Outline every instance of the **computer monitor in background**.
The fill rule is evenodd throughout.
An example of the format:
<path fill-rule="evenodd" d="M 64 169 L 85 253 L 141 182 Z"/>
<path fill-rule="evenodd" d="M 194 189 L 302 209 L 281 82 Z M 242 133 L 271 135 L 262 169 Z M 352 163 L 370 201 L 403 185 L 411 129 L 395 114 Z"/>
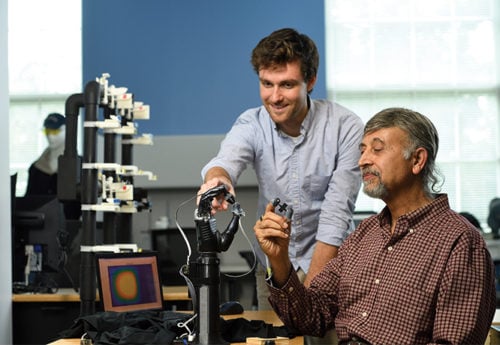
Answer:
<path fill-rule="evenodd" d="M 15 198 L 13 205 L 12 237 L 13 245 L 13 282 L 21 282 L 25 281 L 25 267 L 27 262 L 26 251 L 26 245 L 36 245 L 42 249 L 42 272 L 44 276 L 55 280 L 58 285 L 64 283 L 64 278 L 61 277 L 61 247 L 59 243 L 59 236 L 65 232 L 65 220 L 62 205 L 55 195 L 50 196 L 33 196 L 19 197 Z M 68 285 L 68 283 L 62 285 Z"/>
<path fill-rule="evenodd" d="M 160 274 L 163 285 L 168 286 L 186 285 L 184 278 L 179 273 L 180 268 L 187 262 L 188 249 L 185 241 L 179 230 L 176 228 L 171 229 L 152 230 L 152 249 L 158 253 Z M 195 260 L 198 256 L 197 251 L 197 247 L 196 228 L 183 228 L 185 233 L 191 246 L 191 261 Z"/>

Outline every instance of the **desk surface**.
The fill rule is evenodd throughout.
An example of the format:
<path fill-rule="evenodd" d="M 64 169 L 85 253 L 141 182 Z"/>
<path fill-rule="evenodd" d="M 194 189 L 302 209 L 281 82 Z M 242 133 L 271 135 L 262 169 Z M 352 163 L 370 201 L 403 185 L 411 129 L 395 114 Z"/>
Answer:
<path fill-rule="evenodd" d="M 275 313 L 276 312 L 269 310 L 271 311 L 246 311 L 242 314 L 222 316 L 226 319 L 230 319 L 242 317 L 251 320 L 261 320 L 267 323 L 270 323 L 276 326 L 284 325 L 281 321 Z M 80 339 L 72 338 L 74 339 L 61 339 L 47 345 L 80 345 Z M 289 345 L 303 345 L 303 337 L 299 336 L 289 340 Z M 234 343 L 234 345 L 241 344 L 246 344 L 244 343 Z"/>
<path fill-rule="evenodd" d="M 36 294 L 32 293 L 14 294 L 12 296 L 12 301 L 15 302 L 80 302 L 80 295 L 72 289 L 68 288 L 66 289 L 59 289 L 58 293 L 52 294 Z M 190 300 L 190 297 L 188 295 L 188 290 L 186 286 L 163 286 L 163 294 L 164 300 L 169 301 L 175 301 Z M 98 294 L 96 294 L 96 299 L 99 300 Z"/>

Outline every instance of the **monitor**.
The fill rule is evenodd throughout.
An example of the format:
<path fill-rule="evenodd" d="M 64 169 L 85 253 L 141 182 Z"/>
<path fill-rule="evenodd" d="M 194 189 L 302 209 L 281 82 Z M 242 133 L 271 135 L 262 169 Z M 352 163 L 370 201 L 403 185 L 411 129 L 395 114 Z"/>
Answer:
<path fill-rule="evenodd" d="M 67 233 L 65 230 L 65 221 L 62 203 L 57 199 L 55 195 L 30 195 L 32 196 L 19 197 L 15 198 L 12 227 L 12 250 L 13 254 L 12 263 L 12 276 L 13 282 L 22 282 L 26 283 L 25 268 L 27 261 L 25 249 L 26 245 L 36 245 L 37 248 L 41 248 L 42 255 L 42 270 L 38 275 L 36 283 L 40 285 L 47 283 L 54 287 L 72 287 L 72 283 L 65 272 L 63 272 L 63 250 L 61 240 Z"/>
<path fill-rule="evenodd" d="M 62 205 L 54 194 L 50 196 L 33 196 L 19 197 L 15 198 L 13 213 L 13 281 L 24 281 L 24 271 L 27 260 L 25 250 L 25 245 L 38 245 L 42 250 L 42 272 L 58 272 L 60 268 L 61 249 L 59 243 L 58 237 L 64 229 L 64 217 Z"/>
<path fill-rule="evenodd" d="M 156 252 L 123 252 L 121 253 L 96 253 L 96 268 L 100 298 L 104 311 L 125 312 L 144 310 L 163 310 L 163 298 L 162 287 L 158 269 L 158 258 Z"/>
<path fill-rule="evenodd" d="M 187 283 L 179 273 L 180 268 L 187 262 L 188 249 L 185 241 L 179 230 L 176 228 L 168 228 L 170 229 L 153 230 L 151 231 L 152 249 L 158 253 L 159 258 L 160 274 L 163 284 L 167 286 L 173 286 L 184 285 Z M 196 228 L 193 227 L 189 228 L 183 228 L 185 234 L 191 246 L 191 261 L 197 259 L 197 245 Z"/>

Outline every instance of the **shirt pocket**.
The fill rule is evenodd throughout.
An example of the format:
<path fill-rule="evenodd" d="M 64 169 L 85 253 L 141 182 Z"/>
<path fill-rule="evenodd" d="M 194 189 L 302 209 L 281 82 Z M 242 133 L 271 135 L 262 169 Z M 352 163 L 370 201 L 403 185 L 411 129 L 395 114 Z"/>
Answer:
<path fill-rule="evenodd" d="M 325 195 L 331 176 L 317 175 L 311 175 L 305 180 L 309 182 L 308 185 L 308 194 L 311 200 L 316 201 L 321 201 L 324 199 Z"/>

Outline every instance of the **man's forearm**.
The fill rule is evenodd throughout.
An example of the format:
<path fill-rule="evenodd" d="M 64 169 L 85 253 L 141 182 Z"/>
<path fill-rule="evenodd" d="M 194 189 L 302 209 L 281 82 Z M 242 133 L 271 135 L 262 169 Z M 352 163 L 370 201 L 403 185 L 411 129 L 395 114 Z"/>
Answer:
<path fill-rule="evenodd" d="M 287 281 L 290 275 L 290 272 L 292 268 L 292 265 L 289 259 L 285 260 L 279 260 L 281 259 L 276 260 L 270 259 L 270 263 L 272 271 L 272 281 L 274 286 L 279 288 L 283 286 Z"/>
<path fill-rule="evenodd" d="M 305 286 L 308 287 L 313 278 L 321 271 L 328 261 L 337 256 L 338 251 L 338 247 L 331 245 L 325 243 L 320 241 L 317 241 L 309 269 L 307 273 L 304 283 Z"/>
<path fill-rule="evenodd" d="M 206 182 L 214 178 L 217 178 L 226 179 L 228 183 L 232 185 L 232 183 L 231 179 L 229 175 L 225 169 L 221 167 L 211 167 L 206 173 L 204 177 L 204 182 Z"/>

